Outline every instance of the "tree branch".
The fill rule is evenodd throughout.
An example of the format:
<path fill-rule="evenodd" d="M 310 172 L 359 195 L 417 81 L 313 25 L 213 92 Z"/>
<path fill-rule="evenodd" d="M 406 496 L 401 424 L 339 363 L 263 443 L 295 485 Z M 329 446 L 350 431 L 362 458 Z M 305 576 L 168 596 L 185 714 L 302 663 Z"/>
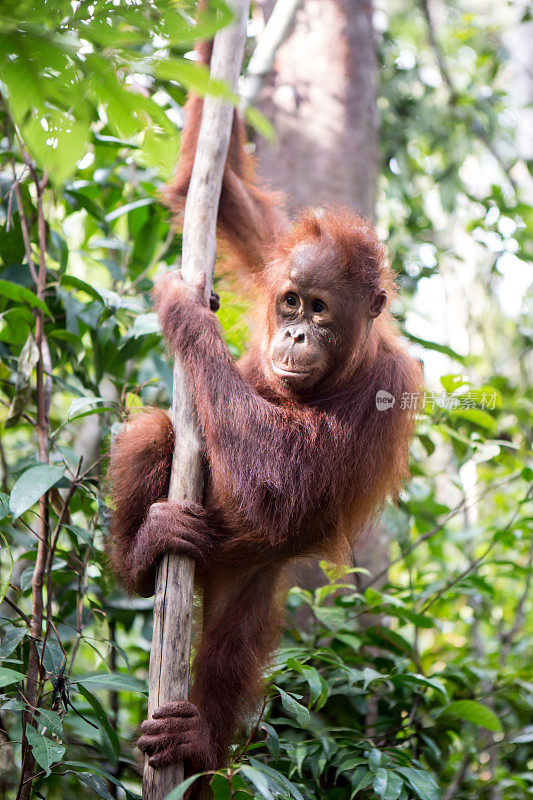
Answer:
<path fill-rule="evenodd" d="M 42 636 L 43 612 L 43 585 L 49 545 L 49 495 L 47 491 L 39 501 L 40 526 L 36 560 L 32 578 L 32 595 L 31 640 L 28 660 L 26 693 L 30 704 L 33 708 L 36 702 L 41 671 L 41 666 L 36 644 Z M 50 357 L 44 333 L 44 314 L 41 308 L 35 310 L 36 319 L 35 340 L 39 355 L 36 371 L 38 457 L 40 462 L 47 463 L 49 459 L 49 409 L 50 395 L 45 384 L 45 366 Z M 46 224 L 44 216 L 42 198 L 43 189 L 46 184 L 46 176 L 40 181 L 26 151 L 22 145 L 22 151 L 35 183 L 37 195 L 39 253 L 39 270 L 37 275 L 36 292 L 39 299 L 43 300 L 46 283 Z M 31 794 L 34 770 L 34 759 L 26 737 L 26 726 L 33 723 L 33 712 L 26 710 L 24 717 L 24 727 L 22 739 L 23 765 L 21 772 L 21 780 L 17 794 L 17 800 L 29 800 Z"/>
<path fill-rule="evenodd" d="M 277 0 L 273 10 L 258 41 L 249 63 L 246 75 L 241 79 L 239 87 L 243 109 L 253 104 L 258 96 L 266 76 L 272 71 L 277 50 L 283 42 L 292 23 L 301 0 Z"/>

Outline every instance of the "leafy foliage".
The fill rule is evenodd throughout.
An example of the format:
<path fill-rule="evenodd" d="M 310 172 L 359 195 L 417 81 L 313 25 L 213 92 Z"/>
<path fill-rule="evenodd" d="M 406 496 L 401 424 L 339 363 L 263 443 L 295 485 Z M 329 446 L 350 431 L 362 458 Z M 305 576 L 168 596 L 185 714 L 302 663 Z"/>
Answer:
<path fill-rule="evenodd" d="M 533 794 L 532 765 L 531 583 L 532 561 L 529 448 L 531 405 L 529 366 L 523 356 L 532 341 L 523 311 L 503 313 L 500 290 L 512 257 L 525 269 L 532 255 L 525 229 L 533 214 L 523 195 L 520 176 L 529 170 L 514 148 L 502 62 L 501 23 L 476 16 L 456 3 L 448 6 L 434 45 L 424 12 L 397 0 L 381 23 L 382 171 L 378 221 L 389 239 L 404 298 L 397 314 L 432 375 L 413 450 L 413 481 L 384 519 L 392 539 L 389 562 L 371 579 L 362 570 L 343 573 L 324 565 L 330 581 L 316 590 L 292 589 L 288 597 L 289 620 L 281 649 L 268 677 L 263 708 L 235 749 L 231 769 L 213 777 L 215 798 L 255 798 L 423 800 L 481 798 L 520 800 Z M 34 789 L 45 798 L 139 797 L 142 763 L 134 745 L 136 728 L 147 712 L 145 691 L 151 638 L 152 601 L 126 599 L 109 575 L 102 546 L 110 513 L 103 476 L 108 441 L 131 410 L 150 403 L 169 405 L 172 379 L 149 300 L 154 275 L 176 264 L 181 246 L 157 197 L 178 151 L 180 109 L 187 89 L 222 92 L 186 55 L 197 32 L 208 34 L 228 18 L 224 7 L 194 28 L 188 3 L 77 3 L 49 0 L 40 4 L 6 1 L 0 11 L 1 150 L 0 181 L 0 598 L 7 596 L 0 613 L 0 786 L 8 798 L 17 796 L 22 748 L 30 749 L 36 761 Z M 464 291 L 477 300 L 466 311 L 470 346 L 464 349 L 415 323 L 430 280 L 456 287 L 453 304 Z M 245 305 L 223 285 L 221 317 L 232 353 L 239 355 L 246 340 Z M 44 515 L 48 514 L 49 547 L 44 553 L 43 632 L 33 641 L 29 630 Z M 24 678 L 37 658 L 36 712 L 23 740 L 22 715 L 32 687 Z M 50 399 L 43 451 L 39 412 Z M 34 281 L 44 263 L 45 288 Z M 474 270 L 465 268 L 465 247 Z"/>

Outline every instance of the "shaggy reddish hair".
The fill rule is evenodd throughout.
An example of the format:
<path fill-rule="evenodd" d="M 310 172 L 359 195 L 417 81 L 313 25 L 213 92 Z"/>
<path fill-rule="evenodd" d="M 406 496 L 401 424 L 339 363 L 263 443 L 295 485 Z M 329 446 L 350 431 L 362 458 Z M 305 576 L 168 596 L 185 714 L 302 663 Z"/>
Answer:
<path fill-rule="evenodd" d="M 278 642 L 281 619 L 277 594 L 283 567 L 296 556 L 315 554 L 336 558 L 354 541 L 389 496 L 395 496 L 408 474 L 408 448 L 413 429 L 413 410 L 401 408 L 401 394 L 420 391 L 421 369 L 406 351 L 387 310 L 366 324 L 368 333 L 337 368 L 328 390 L 314 389 L 304 396 L 280 390 L 265 369 L 262 349 L 272 334 L 275 294 L 297 248 L 313 241 L 328 257 L 319 262 L 320 277 L 350 311 L 346 326 L 358 323 L 362 301 L 383 289 L 391 296 L 394 284 L 384 248 L 371 225 L 347 209 L 305 210 L 291 226 L 276 195 L 257 186 L 251 158 L 244 151 L 243 127 L 236 115 L 221 196 L 218 223 L 235 268 L 245 269 L 262 291 L 257 335 L 241 364 L 234 364 L 213 313 L 199 303 L 187 285 L 167 275 L 156 284 L 155 297 L 164 337 L 183 364 L 193 394 L 204 439 L 207 473 L 204 505 L 162 502 L 167 496 L 174 435 L 168 417 L 157 409 L 139 415 L 126 425 L 113 446 L 110 471 L 116 508 L 110 544 L 113 564 L 129 589 L 152 593 L 156 560 L 168 549 L 195 557 L 198 580 L 204 592 L 204 629 L 197 649 L 191 698 L 164 707 L 145 724 L 139 744 L 155 767 L 184 759 L 188 773 L 222 766 L 240 719 L 255 704 L 265 663 Z M 195 96 L 189 101 L 180 165 L 166 198 L 179 219 L 192 170 L 202 104 Z M 385 413 L 376 408 L 376 395 L 381 389 L 397 400 Z M 197 798 L 205 792 L 204 783 L 192 791 Z M 348 327 L 338 335 L 351 342 Z"/>

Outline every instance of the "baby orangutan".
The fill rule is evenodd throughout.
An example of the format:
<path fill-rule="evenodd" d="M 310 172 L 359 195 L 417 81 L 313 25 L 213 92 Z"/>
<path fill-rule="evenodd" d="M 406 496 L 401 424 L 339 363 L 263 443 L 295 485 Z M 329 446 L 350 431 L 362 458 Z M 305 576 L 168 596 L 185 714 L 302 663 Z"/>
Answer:
<path fill-rule="evenodd" d="M 184 366 L 198 411 L 207 462 L 205 504 L 167 501 L 174 433 L 167 415 L 156 408 L 134 417 L 120 433 L 113 448 L 110 469 L 115 505 L 111 542 L 113 564 L 128 589 L 147 596 L 153 593 L 156 563 L 168 551 L 193 557 L 205 600 L 204 625 L 195 660 L 190 699 L 162 706 L 143 726 L 139 745 L 155 768 L 183 759 L 188 774 L 222 766 L 242 715 L 257 699 L 265 664 L 278 643 L 281 620 L 277 597 L 280 573 L 292 558 L 316 553 L 334 560 L 345 551 L 388 497 L 396 493 L 407 475 L 408 448 L 413 428 L 413 410 L 401 409 L 401 394 L 418 392 L 421 382 L 419 366 L 407 353 L 386 306 L 393 293 L 392 273 L 372 226 L 347 209 L 304 211 L 292 225 L 285 218 L 274 195 L 257 188 L 250 158 L 243 152 L 243 131 L 236 117 L 219 208 L 219 229 L 237 264 L 248 271 L 259 289 L 257 330 L 251 347 L 238 365 L 230 355 L 214 313 L 203 303 L 204 285 L 188 286 L 177 273 L 162 276 L 153 291 L 165 341 Z M 178 214 L 191 172 L 202 102 L 193 96 L 191 100 L 178 173 L 168 195 L 171 208 Z M 387 391 L 395 400 L 385 411 L 377 409 L 377 392 Z M 193 790 L 195 798 L 205 793 L 205 785 Z"/>

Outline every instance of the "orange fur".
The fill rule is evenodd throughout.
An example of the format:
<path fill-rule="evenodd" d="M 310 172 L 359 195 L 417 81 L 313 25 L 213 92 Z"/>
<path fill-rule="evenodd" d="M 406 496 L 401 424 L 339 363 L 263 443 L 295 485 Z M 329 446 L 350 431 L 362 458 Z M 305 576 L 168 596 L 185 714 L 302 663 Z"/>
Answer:
<path fill-rule="evenodd" d="M 358 536 L 389 495 L 395 495 L 408 474 L 407 455 L 414 422 L 412 410 L 401 408 L 401 394 L 420 391 L 420 367 L 407 353 L 387 309 L 376 320 L 365 310 L 377 290 L 393 294 L 393 279 L 384 249 L 371 225 L 344 208 L 304 212 L 291 228 L 274 195 L 257 187 L 251 158 L 243 152 L 243 126 L 236 116 L 219 209 L 219 228 L 237 263 L 253 275 L 260 292 L 257 335 L 246 357 L 237 366 L 227 349 L 216 318 L 188 286 L 167 274 L 156 285 L 155 296 L 163 333 L 172 351 L 178 354 L 187 373 L 204 438 L 207 470 L 204 507 L 183 503 L 158 502 L 166 496 L 173 438 L 169 420 L 160 410 L 141 415 L 128 424 L 112 449 L 111 472 L 116 509 L 112 533 L 113 564 L 127 586 L 148 593 L 153 589 L 154 563 L 168 549 L 194 556 L 205 602 L 205 622 L 195 661 L 191 703 L 170 704 L 144 726 L 139 744 L 155 767 L 184 758 L 188 772 L 222 766 L 242 715 L 255 703 L 264 666 L 279 637 L 281 618 L 277 597 L 282 569 L 292 558 L 309 554 L 335 555 Z M 274 382 L 266 358 L 269 343 L 280 328 L 277 309 L 280 287 L 290 278 L 300 246 L 311 245 L 319 256 L 315 277 L 337 298 L 341 311 L 332 330 L 315 332 L 317 338 L 330 353 L 332 366 L 325 380 L 300 394 Z M 193 163 L 202 105 L 194 96 L 189 102 L 181 161 L 166 198 L 176 216 L 181 214 Z M 385 390 L 397 398 L 394 406 L 383 413 L 376 408 L 376 392 Z M 206 793 L 204 783 L 192 792 L 196 798 Z"/>

